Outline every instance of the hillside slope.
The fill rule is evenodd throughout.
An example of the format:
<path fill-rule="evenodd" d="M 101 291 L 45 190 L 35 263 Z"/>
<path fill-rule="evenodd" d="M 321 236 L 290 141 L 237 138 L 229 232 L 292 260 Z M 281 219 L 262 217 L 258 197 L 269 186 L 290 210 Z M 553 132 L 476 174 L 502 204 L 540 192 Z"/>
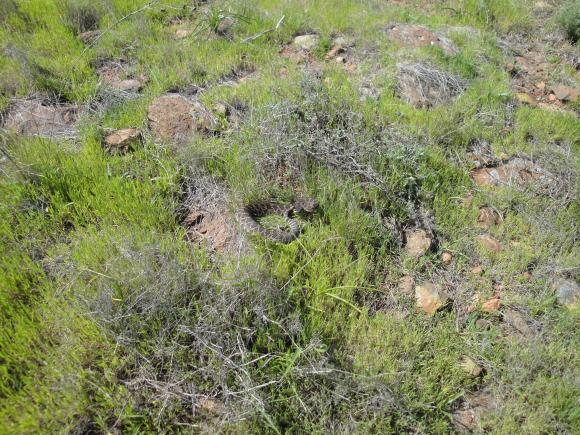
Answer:
<path fill-rule="evenodd" d="M 334 1 L 51 0 L 3 0 L 0 5 L 0 431 L 4 433 L 288 433 L 575 433 L 579 426 L 579 284 L 580 52 L 578 41 L 580 3 L 554 0 Z"/>

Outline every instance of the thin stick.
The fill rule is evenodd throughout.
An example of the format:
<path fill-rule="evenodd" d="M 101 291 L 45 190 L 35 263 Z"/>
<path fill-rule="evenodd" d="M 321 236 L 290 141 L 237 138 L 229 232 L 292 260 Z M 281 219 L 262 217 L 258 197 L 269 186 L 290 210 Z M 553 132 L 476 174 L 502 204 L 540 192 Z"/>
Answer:
<path fill-rule="evenodd" d="M 137 10 L 133 11 L 126 15 L 122 17 L 116 21 L 104 31 L 97 36 L 82 52 L 80 56 L 82 57 L 85 53 L 97 43 L 103 36 L 111 31 L 115 27 L 128 18 L 141 12 L 147 9 L 154 4 L 159 2 L 159 0 L 153 0 L 141 8 Z"/>
<path fill-rule="evenodd" d="M 278 30 L 285 18 L 284 14 L 279 20 L 274 28 L 271 28 L 261 32 L 257 34 L 246 38 L 241 41 L 243 43 L 251 42 L 268 33 Z"/>

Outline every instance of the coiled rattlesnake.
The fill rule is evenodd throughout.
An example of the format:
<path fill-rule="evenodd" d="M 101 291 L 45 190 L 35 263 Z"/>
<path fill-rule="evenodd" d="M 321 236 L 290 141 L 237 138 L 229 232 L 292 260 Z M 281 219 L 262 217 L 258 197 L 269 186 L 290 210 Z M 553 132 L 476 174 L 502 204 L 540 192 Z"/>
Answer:
<path fill-rule="evenodd" d="M 300 228 L 298 223 L 293 217 L 300 212 L 313 213 L 319 205 L 313 198 L 299 198 L 291 204 L 283 204 L 270 200 L 252 202 L 246 205 L 238 211 L 237 216 L 240 223 L 247 231 L 260 233 L 263 236 L 274 241 L 282 243 L 289 243 L 297 238 L 300 233 Z M 277 215 L 283 218 L 288 227 L 287 230 L 279 228 L 270 229 L 263 226 L 259 220 L 269 215 Z"/>

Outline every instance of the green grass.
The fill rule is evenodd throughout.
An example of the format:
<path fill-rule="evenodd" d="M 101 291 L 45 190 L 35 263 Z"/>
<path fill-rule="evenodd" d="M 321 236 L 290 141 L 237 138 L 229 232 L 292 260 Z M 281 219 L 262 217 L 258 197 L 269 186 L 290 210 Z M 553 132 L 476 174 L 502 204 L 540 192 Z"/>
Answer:
<path fill-rule="evenodd" d="M 214 2 L 194 8 L 191 1 L 108 0 L 96 2 L 13 0 L 0 4 L 0 111 L 8 110 L 12 100 L 34 95 L 88 107 L 75 140 L 0 136 L 0 189 L 0 426 L 10 433 L 103 432 L 351 433 L 454 432 L 453 413 L 466 397 L 487 390 L 498 401 L 476 421 L 476 433 L 573 433 L 580 423 L 578 408 L 578 310 L 558 305 L 550 282 L 556 276 L 578 279 L 578 146 L 580 142 L 577 103 L 567 105 L 572 113 L 515 105 L 499 37 L 533 38 L 537 23 L 531 3 L 525 0 L 447 1 L 418 8 L 409 3 L 336 1 L 298 2 Z M 224 207 L 231 211 L 245 201 L 272 196 L 289 201 L 299 193 L 317 198 L 318 212 L 304 219 L 304 232 L 287 246 L 249 235 L 243 252 L 214 253 L 189 242 L 181 222 L 187 193 L 207 185 L 225 191 Z M 209 137 L 195 137 L 178 149 L 156 142 L 148 130 L 147 109 L 154 97 L 191 86 L 204 87 L 197 97 L 208 109 L 219 103 L 244 106 L 239 127 L 231 129 L 222 115 L 223 131 Z M 412 108 L 394 95 L 396 63 L 424 61 L 467 82 L 467 90 L 452 102 L 429 109 Z M 540 185 L 477 187 L 470 177 L 470 147 L 485 143 L 496 157 L 527 156 L 555 177 L 550 191 Z M 470 26 L 468 33 L 457 29 L 447 34 L 460 51 L 451 57 L 436 47 L 404 49 L 390 42 L 384 29 L 391 22 L 411 22 L 442 31 L 449 26 Z M 130 60 L 133 74 L 148 78 L 140 95 L 111 104 L 96 69 L 102 61 Z M 420 209 L 434 219 L 438 245 L 419 260 L 408 257 L 388 223 L 390 217 L 411 228 Z M 437 282 L 454 300 L 448 308 L 430 317 L 416 310 L 414 296 L 397 289 L 400 276 Z M 322 42 L 315 52 L 318 73 L 278 55 L 297 33 L 318 32 Z M 131 154 L 111 157 L 101 146 L 106 130 L 141 127 L 145 139 Z M 478 209 L 490 205 L 502 215 L 503 222 L 486 230 L 505 247 L 495 254 L 476 242 Z M 348 55 L 358 65 L 352 73 L 323 56 L 338 33 L 356 42 Z M 333 165 L 308 156 L 324 143 L 338 144 L 353 157 Z M 501 314 L 467 311 L 477 293 L 489 299 L 501 287 Z M 535 333 L 529 336 L 516 332 L 501 315 L 515 309 Z M 472 377 L 459 366 L 464 355 L 476 360 L 484 370 L 479 377 Z M 104 32 L 92 47 L 83 44 L 77 35 L 94 28 Z M 363 81 L 379 90 L 378 100 L 359 98 Z M 256 71 L 235 85 L 223 83 L 237 71 Z M 215 31 L 225 16 L 235 20 L 225 37 Z M 175 22 L 195 32 L 182 40 L 174 37 Z M 453 252 L 453 263 L 446 268 L 441 261 L 442 250 Z M 247 43 L 242 40 L 274 27 L 284 15 L 281 26 Z M 477 263 L 484 267 L 481 277 L 468 272 Z M 290 182 L 279 182 L 280 162 Z M 475 322 L 479 317 L 491 321 L 488 330 Z M 562 66 L 568 84 L 578 79 Z M 207 410 L 208 397 L 220 410 Z M 353 171 L 353 159 L 366 170 Z"/>

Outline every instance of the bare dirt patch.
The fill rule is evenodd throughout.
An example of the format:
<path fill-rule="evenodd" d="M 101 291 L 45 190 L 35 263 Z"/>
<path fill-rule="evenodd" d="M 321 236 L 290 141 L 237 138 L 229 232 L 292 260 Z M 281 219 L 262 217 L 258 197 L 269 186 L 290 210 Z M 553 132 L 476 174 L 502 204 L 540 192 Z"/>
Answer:
<path fill-rule="evenodd" d="M 12 133 L 26 136 L 40 136 L 52 138 L 75 137 L 78 132 L 75 126 L 83 111 L 83 107 L 72 105 L 52 105 L 44 102 L 38 99 L 30 99 L 17 101 L 12 105 L 7 113 L 2 120 L 2 124 L 5 129 Z"/>

